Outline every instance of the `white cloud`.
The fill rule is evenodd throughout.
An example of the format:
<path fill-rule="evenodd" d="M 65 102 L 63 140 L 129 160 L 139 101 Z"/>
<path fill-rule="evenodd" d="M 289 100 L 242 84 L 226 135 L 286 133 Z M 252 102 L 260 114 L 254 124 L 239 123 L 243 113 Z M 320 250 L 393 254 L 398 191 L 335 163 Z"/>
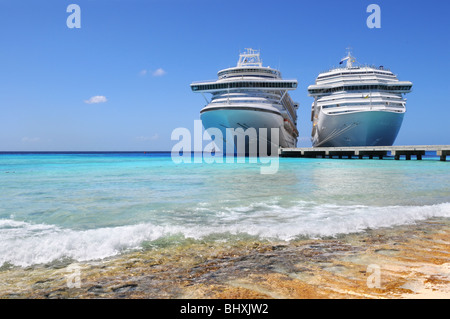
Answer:
<path fill-rule="evenodd" d="M 163 69 L 161 68 L 159 68 L 153 72 L 153 76 L 157 77 L 162 76 L 166 74 L 166 71 Z"/>
<path fill-rule="evenodd" d="M 23 137 L 22 140 L 22 142 L 27 143 L 35 143 L 40 141 L 40 138 L 38 137 Z"/>
<path fill-rule="evenodd" d="M 156 77 L 160 77 L 166 74 L 167 73 L 163 68 L 159 68 L 153 71 L 145 69 L 143 69 L 139 72 L 139 76 L 145 77 L 146 76 L 147 76 L 150 72 L 152 76 Z"/>
<path fill-rule="evenodd" d="M 84 101 L 85 103 L 90 104 L 104 103 L 107 102 L 107 98 L 104 96 L 94 96 L 89 99 Z"/>
<path fill-rule="evenodd" d="M 159 136 L 156 132 L 154 135 L 150 136 L 142 136 L 136 137 L 137 140 L 145 142 L 146 141 L 153 141 L 159 139 Z"/>

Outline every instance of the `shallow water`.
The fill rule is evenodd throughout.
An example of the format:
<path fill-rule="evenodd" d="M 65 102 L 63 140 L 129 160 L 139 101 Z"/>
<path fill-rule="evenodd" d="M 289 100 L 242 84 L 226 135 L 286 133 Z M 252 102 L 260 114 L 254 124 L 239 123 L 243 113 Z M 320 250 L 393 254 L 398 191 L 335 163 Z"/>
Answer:
<path fill-rule="evenodd" d="M 422 161 L 309 159 L 280 159 L 278 173 L 270 175 L 260 175 L 261 163 L 208 163 L 175 164 L 169 154 L 119 153 L 92 154 L 0 154 L 0 264 L 27 266 L 65 259 L 84 261 L 114 256 L 130 250 L 156 246 L 181 245 L 190 239 L 214 242 L 224 242 L 237 240 L 260 241 L 290 241 L 302 238 L 324 238 L 384 227 L 409 224 L 434 217 L 450 217 L 450 172 L 448 163 L 429 158 Z"/>

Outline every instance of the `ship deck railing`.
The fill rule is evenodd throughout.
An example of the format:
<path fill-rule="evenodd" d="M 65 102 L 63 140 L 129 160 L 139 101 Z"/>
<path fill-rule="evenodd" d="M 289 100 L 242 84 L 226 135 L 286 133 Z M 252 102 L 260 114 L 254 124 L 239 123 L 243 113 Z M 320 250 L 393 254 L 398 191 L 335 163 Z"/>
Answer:
<path fill-rule="evenodd" d="M 359 64 L 349 68 L 345 65 L 341 65 L 332 67 L 320 73 L 323 73 L 331 71 L 338 69 L 353 69 L 366 68 L 370 68 L 378 70 L 387 71 L 391 71 L 390 68 L 385 67 L 380 65 L 381 66 L 378 66 L 370 64 Z"/>
<path fill-rule="evenodd" d="M 214 82 L 222 83 L 233 82 L 234 80 L 241 81 L 248 81 L 255 82 L 253 81 L 270 82 L 288 82 L 297 81 L 297 79 L 293 78 L 270 78 L 252 77 L 254 79 L 248 79 L 252 76 L 235 76 L 237 77 L 232 77 L 224 79 L 215 79 L 211 80 L 195 81 L 191 82 L 191 85 L 203 83 L 207 83 Z"/>

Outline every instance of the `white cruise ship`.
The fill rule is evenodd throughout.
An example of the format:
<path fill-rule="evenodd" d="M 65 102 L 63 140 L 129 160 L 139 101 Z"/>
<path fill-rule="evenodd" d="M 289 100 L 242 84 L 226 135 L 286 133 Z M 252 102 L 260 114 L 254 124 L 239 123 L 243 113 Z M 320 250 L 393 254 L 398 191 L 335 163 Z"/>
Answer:
<path fill-rule="evenodd" d="M 339 64 L 346 62 L 346 66 L 335 68 L 319 74 L 314 85 L 308 86 L 308 94 L 315 98 L 312 105 L 311 120 L 313 125 L 312 134 L 312 143 L 314 147 L 367 146 L 392 146 L 401 126 L 406 109 L 406 100 L 401 95 L 411 92 L 412 83 L 408 81 L 399 81 L 391 71 L 383 67 L 363 66 L 355 64 L 355 58 L 349 53 Z"/>
<path fill-rule="evenodd" d="M 288 92 L 297 88 L 297 80 L 286 80 L 282 79 L 280 71 L 269 67 L 263 67 L 259 51 L 247 48 L 244 53 L 240 53 L 237 66 L 218 71 L 218 80 L 211 81 L 195 82 L 190 85 L 193 92 L 201 92 L 208 104 L 200 110 L 200 116 L 205 129 L 212 128 L 221 129 L 225 144 L 216 146 L 223 147 L 222 151 L 227 153 L 234 150 L 227 149 L 235 146 L 236 141 L 226 141 L 226 128 L 246 130 L 250 128 L 255 128 L 258 140 L 260 137 L 259 128 L 267 128 L 267 137 L 268 149 L 272 149 L 270 134 L 272 128 L 279 128 L 279 147 L 296 147 L 298 132 L 296 127 L 298 103 L 293 102 Z M 212 94 L 211 101 L 202 93 L 208 93 Z M 251 141 L 247 140 L 247 145 Z M 259 141 L 254 141 L 259 145 Z"/>

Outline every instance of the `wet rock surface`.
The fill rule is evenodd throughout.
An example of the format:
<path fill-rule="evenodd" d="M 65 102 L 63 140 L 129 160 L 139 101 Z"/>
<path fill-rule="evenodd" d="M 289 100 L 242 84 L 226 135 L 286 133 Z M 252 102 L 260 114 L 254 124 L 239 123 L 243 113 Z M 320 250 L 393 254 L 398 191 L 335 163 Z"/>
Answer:
<path fill-rule="evenodd" d="M 237 241 L 232 243 L 190 242 L 183 245 L 131 252 L 116 257 L 98 261 L 35 266 L 26 268 L 4 267 L 0 270 L 0 298 L 205 298 L 284 298 L 450 298 L 450 219 L 432 219 L 418 224 L 387 229 L 371 230 L 358 234 L 352 234 L 336 238 L 273 243 L 273 242 Z"/>

